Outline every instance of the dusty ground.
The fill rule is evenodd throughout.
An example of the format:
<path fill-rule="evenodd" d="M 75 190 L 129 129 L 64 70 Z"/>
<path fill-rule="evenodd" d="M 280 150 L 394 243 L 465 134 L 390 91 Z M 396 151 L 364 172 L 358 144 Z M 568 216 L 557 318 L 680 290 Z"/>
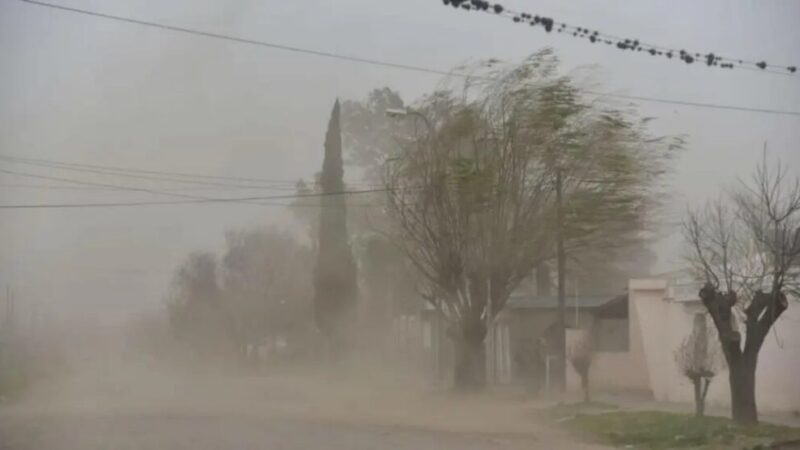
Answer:
<path fill-rule="evenodd" d="M 0 406 L 0 449 L 28 450 L 73 449 L 394 449 L 591 449 L 604 447 L 580 443 L 537 418 L 531 404 L 514 395 L 492 394 L 461 396 L 363 371 L 353 374 L 276 374 L 256 377 L 252 376 L 171 372 L 145 367 L 128 367 L 124 370 L 109 365 L 85 371 L 41 387 L 22 403 Z"/>

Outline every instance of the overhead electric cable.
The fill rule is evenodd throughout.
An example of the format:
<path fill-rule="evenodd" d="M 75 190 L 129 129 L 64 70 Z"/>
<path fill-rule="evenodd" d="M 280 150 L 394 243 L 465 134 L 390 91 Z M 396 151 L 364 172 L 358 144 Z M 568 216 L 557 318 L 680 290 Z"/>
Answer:
<path fill-rule="evenodd" d="M 50 3 L 34 0 L 17 0 L 25 3 L 100 18 L 195 35 L 298 53 L 371 65 L 418 72 L 464 78 L 475 78 L 468 74 L 447 71 L 406 64 L 396 63 L 388 61 L 353 56 L 280 44 L 259 40 L 242 38 L 216 33 L 136 19 Z M 800 111 L 796 111 L 761 108 L 688 101 L 641 96 L 594 92 L 586 90 L 578 90 L 585 94 L 676 105 L 704 108 L 796 116 L 800 116 Z"/>
<path fill-rule="evenodd" d="M 243 202 L 256 202 L 260 200 L 294 199 L 323 197 L 337 195 L 353 195 L 386 192 L 392 188 L 371 189 L 365 190 L 346 190 L 334 192 L 306 193 L 302 193 L 281 195 L 259 196 L 216 198 L 204 197 L 163 191 L 152 189 L 93 182 L 44 175 L 13 171 L 5 169 L 0 169 L 0 173 L 4 173 L 12 175 L 78 184 L 82 185 L 115 188 L 122 190 L 147 193 L 157 195 L 168 196 L 187 199 L 187 203 Z M 143 202 L 135 202 L 138 204 Z"/>

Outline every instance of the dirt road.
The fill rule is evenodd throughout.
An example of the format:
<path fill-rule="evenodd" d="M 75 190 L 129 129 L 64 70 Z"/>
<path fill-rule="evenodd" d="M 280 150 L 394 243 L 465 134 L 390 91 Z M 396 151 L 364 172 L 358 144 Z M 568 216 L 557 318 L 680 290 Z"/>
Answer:
<path fill-rule="evenodd" d="M 599 449 L 604 447 L 581 443 L 535 416 L 527 403 L 518 398 L 488 395 L 464 396 L 427 391 L 423 388 L 397 387 L 396 383 L 346 383 L 302 377 L 192 377 L 161 376 L 126 371 L 124 376 L 112 375 L 101 370 L 53 385 L 19 404 L 0 406 L 0 450 L 213 449 L 410 449 L 452 449 L 467 450 L 490 449 Z"/>
<path fill-rule="evenodd" d="M 291 419 L 222 416 L 155 414 L 109 414 L 105 415 L 4 417 L 0 426 L 0 448 L 12 450 L 80 450 L 135 449 L 145 450 L 182 449 L 192 450 L 267 449 L 299 450 L 316 449 L 395 449 L 399 450 L 454 449 L 464 450 L 580 448 L 572 446 L 553 446 L 553 442 L 542 442 L 534 436 L 495 436 L 472 433 L 459 433 L 384 426 L 358 425 Z"/>

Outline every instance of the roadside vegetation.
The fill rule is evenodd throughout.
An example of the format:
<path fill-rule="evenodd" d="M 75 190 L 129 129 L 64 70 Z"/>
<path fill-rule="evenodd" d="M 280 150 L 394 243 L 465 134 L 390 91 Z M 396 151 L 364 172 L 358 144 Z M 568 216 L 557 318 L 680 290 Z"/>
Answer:
<path fill-rule="evenodd" d="M 626 448 L 649 449 L 696 449 L 700 450 L 731 449 L 800 448 L 800 428 L 795 428 L 770 424 L 746 425 L 739 425 L 727 418 L 715 417 L 696 417 L 692 415 L 663 412 L 610 412 L 595 414 L 576 414 L 572 420 L 564 421 L 570 429 L 588 437 L 598 439 L 604 443 Z"/>

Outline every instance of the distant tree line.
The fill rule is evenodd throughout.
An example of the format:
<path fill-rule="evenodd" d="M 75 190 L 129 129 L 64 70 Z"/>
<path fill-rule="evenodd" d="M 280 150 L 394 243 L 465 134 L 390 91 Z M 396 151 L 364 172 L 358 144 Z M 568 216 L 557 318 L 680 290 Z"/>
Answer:
<path fill-rule="evenodd" d="M 290 234 L 275 228 L 252 228 L 226 232 L 226 249 L 220 257 L 208 252 L 191 253 L 176 270 L 167 303 L 171 329 L 175 338 L 187 352 L 199 357 L 225 358 L 234 356 L 246 362 L 254 362 L 258 357 L 258 352 L 284 350 L 288 352 L 301 349 L 313 333 L 311 318 L 311 269 L 313 262 L 311 250 Z"/>

